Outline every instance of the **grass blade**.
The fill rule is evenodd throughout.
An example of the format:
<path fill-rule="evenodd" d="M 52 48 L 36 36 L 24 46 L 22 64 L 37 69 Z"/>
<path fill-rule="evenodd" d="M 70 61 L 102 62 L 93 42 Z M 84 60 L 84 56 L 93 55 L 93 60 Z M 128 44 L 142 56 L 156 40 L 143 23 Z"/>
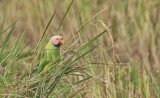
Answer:
<path fill-rule="evenodd" d="M 74 0 L 72 0 L 65 13 L 62 19 L 58 29 L 58 34 L 57 35 L 61 34 L 60 33 L 60 30 L 64 21 L 65 18 L 70 9 L 71 5 L 73 4 Z"/>
<path fill-rule="evenodd" d="M 4 25 L 6 14 L 5 12 L 2 24 L 0 30 L 0 39 L 3 33 Z"/>
<path fill-rule="evenodd" d="M 91 76 L 90 76 L 86 78 L 76 82 L 68 85 L 59 90 L 55 95 L 55 96 L 64 91 L 71 88 L 72 87 L 81 83 L 91 78 Z"/>

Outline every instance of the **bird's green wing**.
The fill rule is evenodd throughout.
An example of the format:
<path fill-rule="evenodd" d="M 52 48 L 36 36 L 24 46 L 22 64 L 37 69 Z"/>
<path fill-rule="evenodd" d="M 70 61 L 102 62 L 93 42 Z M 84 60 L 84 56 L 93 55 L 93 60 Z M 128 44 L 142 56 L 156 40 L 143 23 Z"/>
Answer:
<path fill-rule="evenodd" d="M 43 58 L 42 59 L 40 62 L 40 64 L 39 64 L 37 73 L 40 73 L 43 69 L 49 62 L 47 59 Z"/>
<path fill-rule="evenodd" d="M 38 68 L 37 73 L 40 73 L 43 69 L 49 62 L 47 55 L 47 51 L 45 48 L 43 54 L 44 52 L 44 55 L 42 59 L 41 58 Z M 44 47 L 46 48 L 46 46 Z M 48 43 L 47 42 L 47 44 L 48 44 Z"/>

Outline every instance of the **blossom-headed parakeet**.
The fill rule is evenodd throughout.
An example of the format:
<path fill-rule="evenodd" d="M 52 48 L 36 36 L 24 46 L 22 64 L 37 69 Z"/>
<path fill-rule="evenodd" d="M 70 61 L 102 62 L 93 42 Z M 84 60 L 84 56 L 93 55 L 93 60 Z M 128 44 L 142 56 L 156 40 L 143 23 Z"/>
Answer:
<path fill-rule="evenodd" d="M 53 36 L 49 41 L 45 47 L 44 54 L 43 58 L 40 60 L 40 62 L 37 73 L 40 73 L 41 75 L 47 73 L 52 69 L 55 64 L 59 63 L 61 59 L 60 52 L 60 47 L 63 43 L 64 45 L 64 41 L 62 36 Z M 52 64 L 49 64 L 49 62 L 52 62 Z"/>

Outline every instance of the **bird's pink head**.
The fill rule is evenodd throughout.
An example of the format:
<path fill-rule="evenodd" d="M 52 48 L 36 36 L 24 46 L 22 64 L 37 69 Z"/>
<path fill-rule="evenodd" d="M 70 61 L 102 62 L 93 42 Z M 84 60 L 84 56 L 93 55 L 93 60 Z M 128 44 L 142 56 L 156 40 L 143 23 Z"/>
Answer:
<path fill-rule="evenodd" d="M 63 43 L 64 45 L 64 41 L 62 36 L 53 36 L 51 39 L 52 44 L 56 47 L 60 47 Z"/>

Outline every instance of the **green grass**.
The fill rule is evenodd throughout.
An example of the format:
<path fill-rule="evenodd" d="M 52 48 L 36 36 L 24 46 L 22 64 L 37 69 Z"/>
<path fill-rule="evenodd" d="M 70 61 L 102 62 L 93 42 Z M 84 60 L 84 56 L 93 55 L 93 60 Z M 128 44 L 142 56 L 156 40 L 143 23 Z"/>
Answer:
<path fill-rule="evenodd" d="M 133 0 L 123 1 L 115 0 L 111 1 L 103 0 L 95 0 L 91 1 L 87 0 L 83 0 L 79 1 L 75 0 L 68 0 L 64 1 L 50 0 L 41 1 L 35 0 L 22 1 L 16 0 L 2 0 L 0 3 L 0 84 L 0 97 L 40 97 L 73 98 L 71 97 L 80 98 L 126 98 L 159 98 L 160 94 L 160 81 L 159 83 L 160 75 L 159 70 L 160 64 L 159 60 L 160 56 L 160 42 L 159 40 L 160 34 L 159 30 L 160 26 L 159 9 L 160 1 L 158 0 L 151 1 L 141 0 Z M 45 76 L 32 81 L 30 78 L 23 73 L 30 73 L 35 68 L 36 68 L 43 54 L 43 48 L 50 37 L 57 34 L 57 33 L 63 36 L 65 40 L 65 44 L 61 47 L 61 54 L 68 52 L 66 58 L 53 68 L 53 70 Z M 51 23 L 45 33 L 43 33 L 49 21 L 55 10 L 57 11 Z M 54 62 L 50 62 L 51 65 Z M 34 73 L 31 77 L 31 79 L 34 75 Z M 22 80 L 22 75 L 24 76 Z"/>

